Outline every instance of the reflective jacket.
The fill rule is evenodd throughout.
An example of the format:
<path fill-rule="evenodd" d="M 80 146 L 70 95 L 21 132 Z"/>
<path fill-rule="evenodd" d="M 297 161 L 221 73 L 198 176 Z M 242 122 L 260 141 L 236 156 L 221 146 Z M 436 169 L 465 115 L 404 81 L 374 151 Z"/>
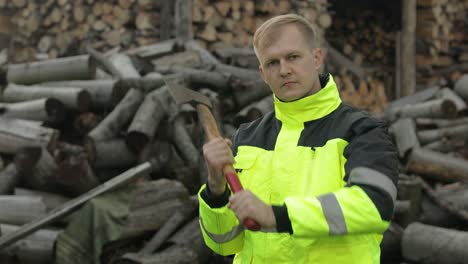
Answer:
<path fill-rule="evenodd" d="M 380 121 L 341 103 L 338 90 L 330 74 L 320 77 L 322 89 L 313 95 L 291 102 L 281 102 L 275 96 L 274 111 L 255 121 L 241 126 L 233 138 L 234 166 L 245 189 L 249 190 L 266 203 L 272 205 L 277 224 L 276 230 L 253 232 L 243 228 L 231 210 L 226 207 L 230 193 L 228 188 L 223 196 L 213 197 L 205 185 L 199 191 L 200 226 L 206 244 L 215 252 L 222 255 L 236 254 L 234 263 L 357 263 L 361 264 L 380 263 L 380 242 L 392 216 L 396 197 L 396 184 L 398 177 L 398 163 L 396 150 L 389 137 L 386 126 Z"/>

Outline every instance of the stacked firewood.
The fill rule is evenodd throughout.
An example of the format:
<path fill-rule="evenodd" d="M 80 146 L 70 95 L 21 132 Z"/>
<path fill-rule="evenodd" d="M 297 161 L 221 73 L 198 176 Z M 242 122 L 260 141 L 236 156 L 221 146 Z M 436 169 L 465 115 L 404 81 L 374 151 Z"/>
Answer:
<path fill-rule="evenodd" d="M 128 48 L 157 42 L 161 37 L 161 29 L 169 27 L 165 24 L 171 21 L 164 18 L 163 14 L 169 14 L 173 12 L 162 12 L 166 8 L 170 8 L 172 1 L 124 0 L 103 1 L 85 0 L 78 1 L 60 0 L 38 1 L 19 1 L 5 1 L 0 7 L 8 7 L 18 9 L 12 20 L 16 28 L 16 33 L 13 37 L 10 54 L 13 62 L 29 61 L 36 57 L 44 57 L 53 58 L 83 53 L 88 44 L 97 49 L 106 50 L 116 47 Z"/>
<path fill-rule="evenodd" d="M 453 87 L 433 87 L 392 102 L 386 110 L 385 117 L 392 123 L 390 129 L 396 144 L 401 163 L 401 172 L 398 187 L 398 198 L 394 220 L 391 227 L 385 235 L 383 246 L 383 259 L 389 263 L 399 262 L 403 259 L 417 263 L 465 263 L 468 256 L 464 246 L 468 239 L 468 233 L 464 231 L 468 226 L 468 206 L 467 202 L 468 188 L 468 149 L 467 145 L 468 121 L 466 117 L 468 96 L 468 74 L 458 80 Z"/>
<path fill-rule="evenodd" d="M 75 55 L 84 52 L 87 45 L 102 51 L 106 51 L 119 46 L 124 49 L 145 45 L 174 37 L 174 29 L 177 19 L 174 15 L 180 3 L 175 1 L 127 0 L 116 0 L 106 1 L 84 0 L 76 1 L 64 0 L 30 1 L 15 0 L 17 1 L 0 1 L 0 8 L 8 8 L 17 10 L 15 15 L 11 18 L 18 34 L 13 35 L 10 53 L 12 62 L 21 62 L 43 57 L 52 58 Z M 253 33 L 261 23 L 274 15 L 288 13 L 298 13 L 317 24 L 320 39 L 322 39 L 325 29 L 331 25 L 331 18 L 327 11 L 327 0 L 311 1 L 264 0 L 260 1 L 194 0 L 192 4 L 192 29 L 194 37 L 204 47 L 212 48 L 228 46 L 244 47 L 251 46 Z"/>
<path fill-rule="evenodd" d="M 327 0 L 317 1 L 308 1 L 266 0 L 256 1 L 252 0 L 240 1 L 233 1 L 219 0 L 215 1 L 203 0 L 195 0 L 193 3 L 193 14 L 192 18 L 193 24 L 194 37 L 200 41 L 204 47 L 208 47 L 209 50 L 225 47 L 250 47 L 252 44 L 252 38 L 256 28 L 269 18 L 276 15 L 290 13 L 298 13 L 317 25 L 319 39 L 323 39 L 324 32 L 331 24 L 331 18 L 327 11 Z"/>
<path fill-rule="evenodd" d="M 416 62 L 418 69 L 421 74 L 418 79 L 418 83 L 429 83 L 442 77 L 449 79 L 457 78 L 449 75 L 452 73 L 463 72 L 468 72 L 468 66 L 461 66 L 468 63 L 468 38 L 466 32 L 468 24 L 467 11 L 468 13 L 468 1 L 450 0 L 440 0 L 436 1 L 430 0 L 418 0 L 417 21 L 416 27 L 417 45 L 417 51 Z M 448 67 L 450 67 L 449 71 L 443 69 Z"/>

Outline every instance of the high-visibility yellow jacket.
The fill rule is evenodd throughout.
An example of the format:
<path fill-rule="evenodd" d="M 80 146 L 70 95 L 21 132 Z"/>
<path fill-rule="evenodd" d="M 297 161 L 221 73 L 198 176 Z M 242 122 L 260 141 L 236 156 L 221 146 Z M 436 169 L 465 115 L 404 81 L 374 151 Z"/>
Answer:
<path fill-rule="evenodd" d="M 341 103 L 336 85 L 330 75 L 323 75 L 320 79 L 323 88 L 317 93 L 293 102 L 281 102 L 275 97 L 275 110 L 258 120 L 240 127 L 233 139 L 234 166 L 245 189 L 249 189 L 265 203 L 272 205 L 277 224 L 277 230 L 252 232 L 243 228 L 231 210 L 226 207 L 230 191 L 219 197 L 213 197 L 205 185 L 199 191 L 200 225 L 206 244 L 214 251 L 222 255 L 236 254 L 234 263 L 327 263 L 357 263 L 361 264 L 380 263 L 380 242 L 392 216 L 396 197 L 396 184 L 398 177 L 398 162 L 395 148 L 390 139 L 385 124 Z"/>

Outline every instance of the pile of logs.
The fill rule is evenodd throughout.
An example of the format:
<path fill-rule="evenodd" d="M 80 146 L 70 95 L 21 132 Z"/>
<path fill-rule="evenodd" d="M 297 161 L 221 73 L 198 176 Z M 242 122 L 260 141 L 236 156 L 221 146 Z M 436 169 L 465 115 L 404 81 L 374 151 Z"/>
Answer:
<path fill-rule="evenodd" d="M 130 48 L 157 42 L 161 39 L 169 38 L 171 34 L 171 23 L 173 23 L 173 1 L 129 0 L 98 1 L 90 0 L 73 1 L 65 0 L 32 1 L 2 1 L 0 7 L 15 8 L 17 13 L 12 17 L 12 21 L 16 28 L 12 41 L 10 53 L 12 62 L 29 61 L 37 57 L 43 57 L 54 58 L 58 57 L 76 55 L 84 52 L 87 45 L 91 45 L 94 49 L 106 50 L 116 47 Z"/>
<path fill-rule="evenodd" d="M 396 144 L 401 163 L 401 172 L 398 187 L 398 199 L 394 221 L 384 237 L 382 258 L 389 263 L 400 263 L 403 259 L 416 263 L 465 263 L 468 255 L 464 245 L 468 240 L 468 206 L 467 202 L 468 188 L 468 149 L 467 145 L 468 125 L 467 111 L 468 91 L 468 75 L 464 75 L 451 87 L 432 87 L 392 102 L 386 110 L 384 117 L 391 122 L 390 130 Z"/>
<path fill-rule="evenodd" d="M 209 0 L 177 1 L 131 0 L 118 0 L 106 1 L 84 0 L 77 1 L 65 0 L 31 1 L 17 0 L 13 1 L 0 1 L 0 8 L 8 8 L 17 12 L 9 18 L 16 28 L 9 51 L 11 62 L 20 62 L 29 61 L 35 58 L 52 58 L 75 55 L 84 53 L 87 45 L 91 45 L 95 50 L 106 51 L 116 47 L 127 49 L 158 42 L 174 37 L 174 29 L 180 21 L 177 16 L 178 9 L 185 8 L 192 10 L 191 15 L 192 26 L 190 34 L 204 47 L 209 49 L 228 46 L 247 47 L 252 45 L 252 37 L 256 28 L 267 19 L 277 14 L 292 13 L 300 14 L 318 25 L 318 31 L 320 38 L 331 24 L 331 18 L 327 11 L 327 0 L 311 1 L 263 0 L 259 1 L 249 0 L 245 1 Z M 0 22 L 0 28 L 7 26 Z"/>
<path fill-rule="evenodd" d="M 125 241 L 156 232 L 154 241 L 138 257 L 167 260 L 176 257 L 185 258 L 185 263 L 192 263 L 197 259 L 203 264 L 211 255 L 203 245 L 189 196 L 194 195 L 206 179 L 204 163 L 200 156 L 201 147 L 205 140 L 193 107 L 187 105 L 177 106 L 168 92 L 164 78 L 176 78 L 208 96 L 212 101 L 214 113 L 224 136 L 231 137 L 237 125 L 257 118 L 273 108 L 271 91 L 260 78 L 258 70 L 246 69 L 222 63 L 194 40 L 184 42 L 173 39 L 166 41 L 125 51 L 102 54 L 91 48 L 83 55 L 19 64 L 7 64 L 0 106 L 0 151 L 2 163 L 0 174 L 1 213 L 0 260 L 7 261 L 18 259 L 23 263 L 50 263 L 53 243 L 59 230 L 74 216 L 66 217 L 90 199 L 139 177 L 149 177 L 151 184 L 139 189 L 142 197 L 131 206 L 130 220 L 125 229 Z M 110 262 L 119 259 L 115 255 L 104 252 Z M 162 227 L 171 222 L 180 224 Z"/>
<path fill-rule="evenodd" d="M 417 13 L 416 33 L 417 39 L 417 51 L 416 62 L 418 70 L 421 73 L 418 79 L 418 83 L 425 84 L 443 77 L 450 79 L 454 78 L 450 74 L 468 71 L 468 38 L 466 32 L 466 28 L 468 25 L 468 19 L 466 15 L 468 11 L 468 1 L 450 0 L 439 0 L 435 1 L 423 0 L 418 0 L 417 3 L 418 8 Z M 445 70 L 448 66 L 451 70 Z"/>
<path fill-rule="evenodd" d="M 252 44 L 252 38 L 256 28 L 269 18 L 276 15 L 288 13 L 298 13 L 317 25 L 319 39 L 323 39 L 323 35 L 326 29 L 330 26 L 332 21 L 330 16 L 327 11 L 327 0 L 317 1 L 308 1 L 266 0 L 256 1 L 252 0 L 240 1 L 224 1 L 194 0 L 192 17 L 193 25 L 194 37 L 200 40 L 202 46 L 206 47 L 210 50 L 217 48 L 228 47 L 250 47 Z"/>

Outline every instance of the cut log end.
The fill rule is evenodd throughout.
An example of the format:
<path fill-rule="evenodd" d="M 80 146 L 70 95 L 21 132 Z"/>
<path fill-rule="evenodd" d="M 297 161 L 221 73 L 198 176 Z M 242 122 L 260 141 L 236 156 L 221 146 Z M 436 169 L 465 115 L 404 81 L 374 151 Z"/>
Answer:
<path fill-rule="evenodd" d="M 150 140 L 147 135 L 141 132 L 137 131 L 130 131 L 126 137 L 126 143 L 129 148 L 136 153 L 140 153 L 143 150 Z"/>

